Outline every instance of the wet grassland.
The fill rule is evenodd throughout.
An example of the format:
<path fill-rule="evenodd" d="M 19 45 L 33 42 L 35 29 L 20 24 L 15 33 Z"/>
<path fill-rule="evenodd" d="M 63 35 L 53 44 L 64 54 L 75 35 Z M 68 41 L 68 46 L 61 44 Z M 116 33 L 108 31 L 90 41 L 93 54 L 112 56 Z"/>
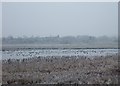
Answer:
<path fill-rule="evenodd" d="M 93 58 L 88 58 L 85 56 L 66 56 L 58 57 L 54 56 L 48 57 L 41 57 L 41 56 L 33 58 L 15 59 L 11 59 L 3 60 L 2 63 L 2 83 L 5 84 L 118 84 L 118 78 L 120 73 L 120 69 L 118 67 L 118 54 L 114 55 L 100 56 Z"/>

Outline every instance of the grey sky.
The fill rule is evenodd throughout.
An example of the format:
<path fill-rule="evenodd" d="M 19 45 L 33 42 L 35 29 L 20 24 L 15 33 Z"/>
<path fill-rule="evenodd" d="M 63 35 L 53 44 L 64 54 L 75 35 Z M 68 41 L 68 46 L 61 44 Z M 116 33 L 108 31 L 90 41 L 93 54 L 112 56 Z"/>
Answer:
<path fill-rule="evenodd" d="M 2 3 L 0 3 L 0 37 L 2 37 Z"/>
<path fill-rule="evenodd" d="M 87 3 L 80 2 L 72 3 L 74 2 L 69 3 L 57 2 L 59 3 L 51 2 L 42 3 L 44 2 L 35 3 L 35 2 L 30 3 L 26 2 L 28 3 L 22 2 L 24 3 L 17 3 L 13 2 L 15 3 L 3 3 L 2 6 L 2 15 L 3 21 L 2 19 L 3 31 L 3 36 L 7 36 L 11 35 L 16 36 L 24 36 L 22 35 L 30 36 L 34 35 L 35 36 L 53 36 L 57 35 L 64 36 L 71 35 L 75 36 L 80 35 L 87 35 L 100 36 L 104 35 L 111 36 L 117 36 L 118 32 L 118 12 L 117 3 L 103 2 L 104 3 L 96 2 L 85 2 Z"/>

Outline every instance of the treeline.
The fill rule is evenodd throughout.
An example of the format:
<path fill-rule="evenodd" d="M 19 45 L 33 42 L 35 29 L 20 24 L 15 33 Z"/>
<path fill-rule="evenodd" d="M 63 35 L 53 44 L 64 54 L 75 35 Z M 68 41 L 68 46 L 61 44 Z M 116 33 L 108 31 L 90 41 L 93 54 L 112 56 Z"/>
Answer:
<path fill-rule="evenodd" d="M 118 42 L 118 38 L 116 37 L 110 37 L 104 36 L 98 37 L 90 36 L 84 35 L 86 36 L 67 36 L 61 37 L 58 35 L 59 36 L 54 36 L 50 37 L 52 36 L 48 37 L 13 37 L 11 36 L 7 37 L 3 37 L 2 39 L 2 43 L 5 44 L 78 44 L 83 43 L 87 44 L 94 43 L 116 43 Z"/>

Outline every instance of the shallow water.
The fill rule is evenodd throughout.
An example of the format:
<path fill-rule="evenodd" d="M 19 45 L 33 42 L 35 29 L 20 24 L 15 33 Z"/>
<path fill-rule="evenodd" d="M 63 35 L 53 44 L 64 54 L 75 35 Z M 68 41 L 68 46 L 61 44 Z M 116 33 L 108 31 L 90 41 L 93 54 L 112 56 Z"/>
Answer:
<path fill-rule="evenodd" d="M 101 56 L 114 55 L 118 53 L 118 49 L 25 49 L 23 50 L 16 50 L 12 51 L 14 50 L 4 51 L 0 51 L 0 57 L 2 54 L 2 58 L 3 60 L 6 59 L 10 59 L 8 58 L 13 59 L 19 59 L 26 58 L 37 57 L 42 56 L 46 57 L 57 56 L 61 57 L 64 56 L 84 56 L 92 58 L 92 57 Z"/>

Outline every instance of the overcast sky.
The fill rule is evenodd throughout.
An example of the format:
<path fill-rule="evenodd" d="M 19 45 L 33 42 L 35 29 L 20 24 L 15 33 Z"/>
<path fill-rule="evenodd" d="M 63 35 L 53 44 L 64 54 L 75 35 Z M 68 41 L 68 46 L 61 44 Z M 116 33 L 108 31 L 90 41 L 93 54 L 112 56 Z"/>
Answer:
<path fill-rule="evenodd" d="M 0 3 L 0 37 L 2 37 L 2 3 Z"/>
<path fill-rule="evenodd" d="M 58 35 L 62 36 L 73 35 L 73 36 L 82 35 L 103 36 L 101 35 L 113 36 L 117 36 L 118 34 L 118 12 L 117 3 L 103 2 L 104 3 L 96 2 L 75 2 L 77 3 L 69 2 L 64 3 L 62 2 L 45 2 L 47 3 L 41 2 L 37 3 L 33 2 L 26 2 L 21 3 L 17 2 L 12 2 L 14 3 L 3 3 L 2 6 L 2 22 L 3 28 L 2 26 L 3 32 L 3 36 L 11 36 L 9 35 L 16 36 L 24 36 L 22 35 L 31 36 L 54 36 Z"/>

